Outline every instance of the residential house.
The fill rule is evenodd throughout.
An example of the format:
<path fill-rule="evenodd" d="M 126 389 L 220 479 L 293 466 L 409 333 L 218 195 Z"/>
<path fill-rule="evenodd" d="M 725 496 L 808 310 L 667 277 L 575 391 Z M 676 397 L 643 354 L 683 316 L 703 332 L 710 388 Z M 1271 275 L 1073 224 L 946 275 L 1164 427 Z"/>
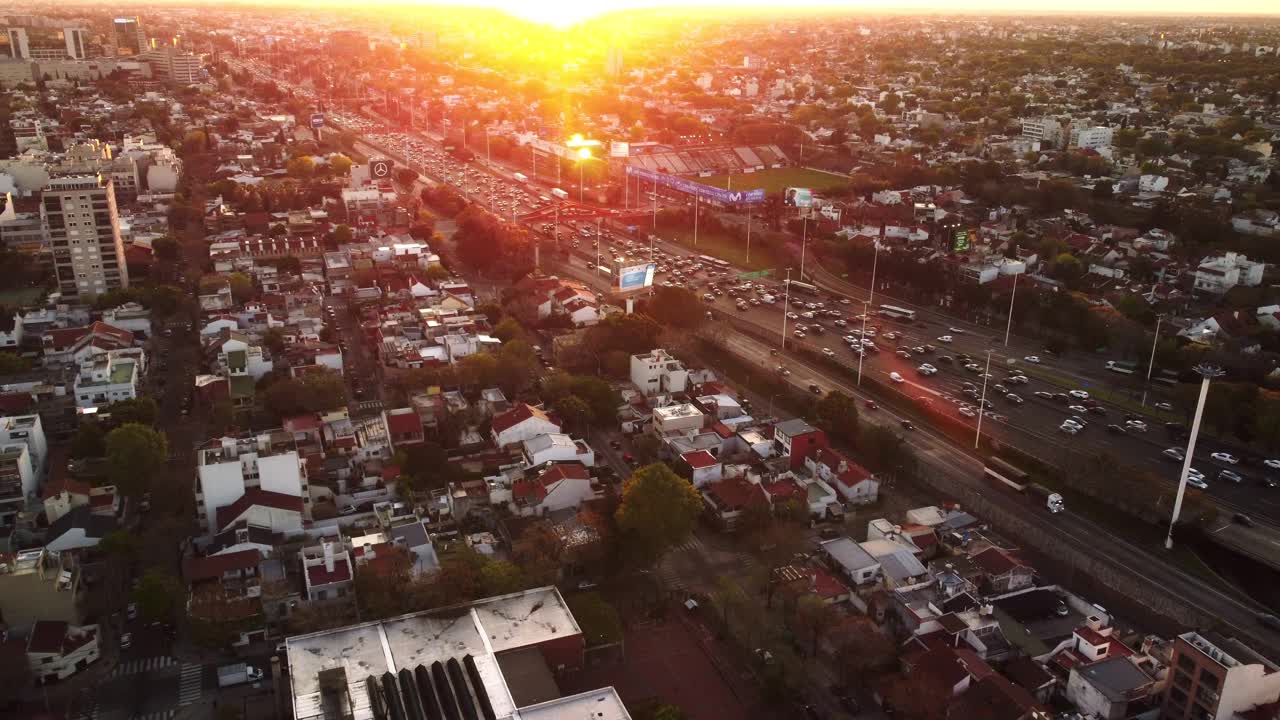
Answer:
<path fill-rule="evenodd" d="M 881 573 L 881 563 L 856 542 L 846 536 L 821 542 L 819 548 L 829 565 L 857 588 L 874 583 Z"/>
<path fill-rule="evenodd" d="M 1127 657 L 1111 657 L 1087 664 L 1071 667 L 1065 695 L 1085 717 L 1106 720 L 1123 720 L 1136 714 L 1151 696 L 1155 686 L 1155 680 Z"/>
<path fill-rule="evenodd" d="M 1034 569 L 1023 563 L 1011 552 L 995 546 L 991 546 L 974 555 L 972 559 L 982 573 L 982 578 L 991 594 L 1002 594 L 1030 587 L 1034 582 Z"/>
<path fill-rule="evenodd" d="M 52 524 L 75 508 L 89 505 L 91 488 L 88 484 L 69 478 L 63 478 L 57 481 L 52 481 L 47 484 L 43 493 L 43 502 L 47 523 Z"/>
<path fill-rule="evenodd" d="M 1215 294 L 1223 294 L 1238 285 L 1249 287 L 1256 287 L 1262 283 L 1266 263 L 1249 261 L 1246 256 L 1233 252 L 1227 252 L 1222 257 L 1205 257 L 1196 268 L 1194 279 L 1194 290 Z"/>
<path fill-rule="evenodd" d="M 720 480 L 723 475 L 723 464 L 707 450 L 696 450 L 680 455 L 683 465 L 689 469 L 690 479 L 694 486 L 701 489 L 708 484 Z"/>
<path fill-rule="evenodd" d="M 579 508 L 582 504 L 598 495 L 592 487 L 592 478 L 586 466 L 578 462 L 565 462 L 551 465 L 534 473 L 529 473 L 512 483 L 511 494 L 511 507 L 516 514 L 524 516 L 543 516 L 566 509 Z"/>
<path fill-rule="evenodd" d="M 90 506 L 85 505 L 74 508 L 51 524 L 46 535 L 45 549 L 51 553 L 81 550 L 94 547 L 108 534 L 117 528 L 116 517 L 95 514 Z"/>
<path fill-rule="evenodd" d="M 78 373 L 73 382 L 76 404 L 81 408 L 99 407 L 137 398 L 142 373 L 140 349 L 100 351 L 80 361 Z"/>
<path fill-rule="evenodd" d="M 806 459 L 817 454 L 819 450 L 829 447 L 825 433 L 799 418 L 795 418 L 774 425 L 774 441 L 780 456 L 789 457 L 789 468 L 794 471 L 805 467 Z"/>
<path fill-rule="evenodd" d="M 552 462 L 576 462 L 588 467 L 595 466 L 593 449 L 583 441 L 574 439 L 568 435 L 559 433 L 548 433 L 523 441 L 522 450 L 525 461 L 529 467 L 536 468 Z"/>
<path fill-rule="evenodd" d="M 861 548 L 879 563 L 886 586 L 890 588 L 914 585 L 928 580 L 929 576 L 927 568 L 916 557 L 912 550 L 900 543 L 888 540 L 869 540 L 860 544 Z"/>
<path fill-rule="evenodd" d="M 198 519 L 207 526 L 209 536 L 215 535 L 242 519 L 275 532 L 288 533 L 300 531 L 303 521 L 310 518 L 310 497 L 305 466 L 300 457 L 292 434 L 280 429 L 248 436 L 215 438 L 197 449 L 196 498 Z"/>
<path fill-rule="evenodd" d="M 353 582 L 353 576 L 350 554 L 340 542 L 324 540 L 319 547 L 304 548 L 301 553 L 307 600 L 312 602 L 334 600 L 344 598 L 350 594 Z"/>
<path fill-rule="evenodd" d="M 552 419 L 543 411 L 524 403 L 517 403 L 514 407 L 493 417 L 491 421 L 491 436 L 495 446 L 502 447 L 518 445 L 531 438 L 550 433 L 558 433 L 561 428 L 560 423 Z"/>
<path fill-rule="evenodd" d="M 26 509 L 28 500 L 34 498 L 38 485 L 38 479 L 32 463 L 29 449 L 25 444 L 14 443 L 7 445 L 0 445 L 0 523 L 11 524 L 7 519 Z"/>
<path fill-rule="evenodd" d="M 26 658 L 33 677 L 42 684 L 64 680 L 85 669 L 100 657 L 98 625 L 74 626 L 64 621 L 38 620 L 32 627 L 26 641 Z"/>
<path fill-rule="evenodd" d="M 688 387 L 689 373 L 682 363 L 663 349 L 655 349 L 646 354 L 632 355 L 630 359 L 630 378 L 632 383 L 647 397 L 685 392 Z"/>
<path fill-rule="evenodd" d="M 1265 706 L 1273 708 L 1280 699 L 1280 666 L 1238 640 L 1213 633 L 1202 634 L 1192 631 L 1178 636 L 1174 644 L 1169 681 L 1165 685 L 1160 718 L 1167 720 L 1191 720 L 1195 718 L 1207 718 L 1211 720 L 1231 720 L 1242 717 L 1251 717 L 1248 711 L 1258 711 L 1255 716 L 1265 718 L 1261 711 Z"/>
<path fill-rule="evenodd" d="M 425 441 L 425 436 L 423 424 L 416 411 L 411 408 L 397 408 L 384 411 L 383 416 L 389 435 L 389 439 L 393 451 L 420 445 Z"/>
<path fill-rule="evenodd" d="M 873 504 L 878 498 L 879 481 L 872 473 L 839 452 L 828 447 L 818 446 L 815 452 L 809 453 L 803 457 L 804 467 L 814 476 L 837 490 L 844 501 L 857 505 Z"/>
<path fill-rule="evenodd" d="M 684 436 L 695 434 L 705 426 L 706 418 L 698 408 L 689 402 L 654 408 L 652 412 L 652 432 L 661 438 L 674 435 Z"/>
<path fill-rule="evenodd" d="M 733 530 L 745 511 L 751 507 L 770 508 L 769 499 L 761 485 L 740 475 L 726 477 L 706 485 L 701 490 L 706 510 L 718 523 L 722 529 Z"/>

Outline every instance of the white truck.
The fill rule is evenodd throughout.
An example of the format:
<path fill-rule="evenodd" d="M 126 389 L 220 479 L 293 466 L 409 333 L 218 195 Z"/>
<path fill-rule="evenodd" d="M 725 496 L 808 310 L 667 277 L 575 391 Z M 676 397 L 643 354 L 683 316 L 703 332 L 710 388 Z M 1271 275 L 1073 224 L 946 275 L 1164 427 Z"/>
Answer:
<path fill-rule="evenodd" d="M 524 184 L 528 182 L 528 177 L 521 173 L 517 172 L 513 174 L 513 179 L 520 184 Z"/>
<path fill-rule="evenodd" d="M 1134 374 L 1137 368 L 1137 364 L 1133 362 L 1111 361 L 1107 361 L 1105 365 L 1106 369 L 1113 372 L 1130 375 Z"/>
<path fill-rule="evenodd" d="M 244 663 L 236 663 L 218 668 L 218 679 L 219 687 L 224 688 L 250 682 L 256 682 L 262 680 L 263 672 L 259 669 Z"/>
<path fill-rule="evenodd" d="M 551 195 L 561 200 L 567 200 L 569 196 L 567 192 L 560 188 L 553 188 L 550 192 Z"/>

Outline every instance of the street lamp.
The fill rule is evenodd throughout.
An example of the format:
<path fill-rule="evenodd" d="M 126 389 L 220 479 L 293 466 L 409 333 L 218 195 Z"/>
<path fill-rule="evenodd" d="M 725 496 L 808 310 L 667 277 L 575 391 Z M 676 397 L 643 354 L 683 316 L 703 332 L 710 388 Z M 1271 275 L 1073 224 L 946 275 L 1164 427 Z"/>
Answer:
<path fill-rule="evenodd" d="M 986 410 L 985 405 L 985 395 L 987 388 L 992 350 L 988 349 L 987 354 L 986 367 L 983 374 L 983 382 L 978 411 L 977 428 L 974 448 L 978 449 L 979 445 L 983 418 Z"/>
<path fill-rule="evenodd" d="M 578 160 L 580 185 L 579 202 L 583 203 L 584 190 L 583 169 L 586 161 L 592 158 L 591 149 L 587 147 L 580 147 L 577 152 Z"/>
<path fill-rule="evenodd" d="M 866 337 L 866 329 L 867 317 L 869 310 L 870 300 L 863 302 L 864 310 L 862 317 L 862 333 L 859 340 L 858 355 L 858 369 L 857 384 L 860 388 L 863 361 L 866 351 L 866 347 L 863 341 Z"/>
<path fill-rule="evenodd" d="M 781 349 L 785 351 L 786 347 L 786 335 L 787 317 L 789 310 L 790 269 L 788 267 L 784 287 L 784 307 L 782 315 Z"/>
<path fill-rule="evenodd" d="M 1147 371 L 1141 406 L 1146 407 L 1147 395 L 1149 390 L 1149 386 L 1154 365 L 1154 359 L 1158 344 L 1158 339 L 1160 327 L 1163 319 L 1163 315 L 1158 315 L 1153 340 L 1153 344 Z"/>
<path fill-rule="evenodd" d="M 874 253 L 873 258 L 873 266 L 869 291 L 868 304 L 873 303 L 876 286 L 876 281 L 875 281 L 878 262 L 879 238 L 876 238 L 873 242 Z"/>
<path fill-rule="evenodd" d="M 1189 470 L 1194 457 L 1194 451 L 1210 384 L 1212 380 L 1223 375 L 1224 371 L 1218 367 L 1202 364 L 1193 369 L 1202 376 L 1202 382 L 1196 409 L 1191 428 L 1190 435 L 1181 472 L 1168 532 L 1165 543 L 1166 549 L 1173 549 L 1173 530 L 1179 517 L 1188 479 Z"/>
<path fill-rule="evenodd" d="M 1017 278 L 1020 273 L 1014 273 L 1013 285 L 1009 309 L 1006 332 L 1004 343 L 1005 347 L 1008 347 L 1011 330 L 1013 315 L 1014 300 L 1016 297 Z"/>

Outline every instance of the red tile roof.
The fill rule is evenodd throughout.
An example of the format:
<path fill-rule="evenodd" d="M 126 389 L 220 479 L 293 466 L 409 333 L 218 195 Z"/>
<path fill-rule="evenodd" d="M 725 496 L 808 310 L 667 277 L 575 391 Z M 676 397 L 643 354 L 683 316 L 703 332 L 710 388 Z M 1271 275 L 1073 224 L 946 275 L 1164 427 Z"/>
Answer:
<path fill-rule="evenodd" d="M 288 510 L 301 513 L 303 509 L 303 501 L 301 497 L 288 495 L 258 488 L 249 488 L 243 495 L 230 505 L 217 508 L 216 517 L 218 529 L 222 530 L 237 519 L 246 511 L 255 505 L 284 510 Z"/>
<path fill-rule="evenodd" d="M 32 409 L 36 404 L 35 399 L 30 393 L 16 392 L 11 393 L 0 393 L 0 411 L 9 414 L 17 414 L 24 413 Z"/>
<path fill-rule="evenodd" d="M 184 575 L 189 583 L 220 578 L 225 573 L 237 570 L 244 570 L 257 567 L 262 558 L 260 552 L 254 549 L 249 549 L 235 552 L 187 559 L 184 565 Z"/>
<path fill-rule="evenodd" d="M 973 557 L 972 560 L 985 572 L 990 576 L 999 576 L 1010 572 L 1018 567 L 1023 567 L 1023 565 L 1003 549 L 996 547 L 990 547 Z"/>
<path fill-rule="evenodd" d="M 774 482 L 763 485 L 765 491 L 774 501 L 784 501 L 791 498 L 800 497 L 804 496 L 804 490 L 792 480 L 784 480 L 782 481 Z"/>
<path fill-rule="evenodd" d="M 546 498 L 552 488 L 561 482 L 567 480 L 590 481 L 590 474 L 586 467 L 580 463 L 563 463 L 552 465 L 535 478 L 517 480 L 513 485 L 512 491 L 514 497 L 523 499 L 534 498 L 537 503 Z"/>
<path fill-rule="evenodd" d="M 717 422 L 712 425 L 712 430 L 723 439 L 727 439 L 734 436 L 734 430 L 730 428 L 722 422 Z"/>
<path fill-rule="evenodd" d="M 761 486 L 739 477 L 724 479 L 708 484 L 703 492 L 710 497 L 712 501 L 721 512 L 732 512 L 741 510 L 750 505 L 767 502 Z"/>
<path fill-rule="evenodd" d="M 308 432 L 318 430 L 321 424 L 318 416 L 313 413 L 298 415 L 284 419 L 282 423 L 284 429 L 289 432 L 296 433 Z"/>
<path fill-rule="evenodd" d="M 388 430 L 396 437 L 423 433 L 423 428 L 420 418 L 412 409 L 405 408 L 386 412 L 386 419 Z"/>
<path fill-rule="evenodd" d="M 707 450 L 698 450 L 685 453 L 681 456 L 685 463 L 695 470 L 714 466 L 717 462 L 716 458 Z"/>
<path fill-rule="evenodd" d="M 519 403 L 509 410 L 494 416 L 491 422 L 491 428 L 494 433 L 501 433 L 531 418 L 538 418 L 550 422 L 554 422 L 543 411 L 523 403 Z"/>
<path fill-rule="evenodd" d="M 91 489 L 89 485 L 74 479 L 67 477 L 47 482 L 43 495 L 43 499 L 49 499 L 65 491 L 71 494 L 88 495 Z"/>
<path fill-rule="evenodd" d="M 27 653 L 61 654 L 69 625 L 64 621 L 40 620 L 35 622 L 28 636 Z"/>
<path fill-rule="evenodd" d="M 949 690 L 969 676 L 969 672 L 955 650 L 949 647 L 940 647 L 931 649 L 920 655 L 911 671 L 912 679 L 930 679 L 938 682 L 940 686 Z"/>
<path fill-rule="evenodd" d="M 323 562 L 306 567 L 310 587 L 316 587 L 324 585 L 349 581 L 352 576 L 348 560 L 344 557 L 334 557 L 333 572 L 328 571 Z"/>
<path fill-rule="evenodd" d="M 872 477 L 871 472 L 837 451 L 826 448 L 820 448 L 816 458 L 817 462 L 828 467 L 840 484 L 850 488 L 855 487 L 862 482 Z M 844 465 L 844 471 L 840 471 L 842 461 Z"/>

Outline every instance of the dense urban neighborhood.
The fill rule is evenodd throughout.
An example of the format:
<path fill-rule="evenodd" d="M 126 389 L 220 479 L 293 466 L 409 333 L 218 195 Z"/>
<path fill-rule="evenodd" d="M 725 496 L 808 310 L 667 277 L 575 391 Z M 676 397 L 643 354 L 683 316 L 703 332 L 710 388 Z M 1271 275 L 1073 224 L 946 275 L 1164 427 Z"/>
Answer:
<path fill-rule="evenodd" d="M 499 10 L 432 6 L 74 5 L 39 1 L 0 15 L 0 621 L 0 717 L 82 720 L 659 720 L 900 718 L 904 720 L 1280 720 L 1280 154 L 1280 20 L 1265 16 L 914 15 L 768 9 Z"/>

